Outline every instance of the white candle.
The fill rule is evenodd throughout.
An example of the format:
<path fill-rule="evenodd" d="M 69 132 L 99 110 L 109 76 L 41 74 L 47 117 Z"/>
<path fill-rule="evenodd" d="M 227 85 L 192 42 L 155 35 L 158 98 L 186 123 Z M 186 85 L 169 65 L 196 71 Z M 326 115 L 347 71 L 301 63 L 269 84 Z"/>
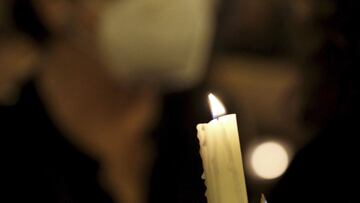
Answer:
<path fill-rule="evenodd" d="M 207 188 L 206 194 L 208 203 L 248 203 L 245 180 L 239 139 L 236 118 L 236 114 L 225 115 L 225 108 L 221 103 L 214 95 L 210 94 L 209 97 L 210 104 L 214 119 L 206 124 L 199 124 L 197 127 L 198 133 L 198 137 L 200 144 L 200 152 L 203 162 L 205 183 Z"/>
<path fill-rule="evenodd" d="M 260 199 L 261 203 L 267 203 L 265 196 L 262 194 L 261 197 L 261 201 Z"/>

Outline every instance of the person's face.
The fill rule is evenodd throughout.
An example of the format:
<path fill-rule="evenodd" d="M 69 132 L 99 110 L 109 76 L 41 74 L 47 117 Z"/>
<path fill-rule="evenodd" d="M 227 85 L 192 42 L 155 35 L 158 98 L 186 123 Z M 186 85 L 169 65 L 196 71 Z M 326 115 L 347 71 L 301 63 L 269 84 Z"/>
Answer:
<path fill-rule="evenodd" d="M 189 0 L 178 1 L 174 0 L 158 0 L 150 1 L 142 0 L 132 1 L 110 0 L 94 0 L 82 1 L 58 0 L 50 2 L 46 0 L 34 0 L 44 23 L 49 29 L 55 39 L 60 39 L 64 36 L 83 43 L 82 47 L 89 50 L 94 49 L 103 61 L 108 71 L 114 79 L 131 83 L 156 83 L 161 87 L 173 89 L 190 86 L 201 78 L 210 51 L 213 28 L 214 2 L 206 0 L 195 1 Z"/>

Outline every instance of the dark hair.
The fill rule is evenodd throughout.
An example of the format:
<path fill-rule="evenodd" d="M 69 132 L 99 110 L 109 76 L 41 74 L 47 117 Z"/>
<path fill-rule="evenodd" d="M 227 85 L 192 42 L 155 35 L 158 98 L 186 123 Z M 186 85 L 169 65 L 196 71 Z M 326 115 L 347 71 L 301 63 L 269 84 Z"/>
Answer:
<path fill-rule="evenodd" d="M 360 51 L 360 33 L 357 27 L 359 16 L 359 4 L 357 0 L 328 0 L 333 4 L 334 11 L 330 16 L 324 17 L 319 16 L 317 20 L 323 34 L 323 42 L 321 48 L 313 56 L 310 60 L 310 64 L 319 67 L 319 78 L 316 86 L 310 97 L 311 99 L 307 106 L 305 118 L 308 123 L 314 123 L 321 122 L 320 125 L 330 120 L 353 116 L 358 109 L 356 109 L 359 101 L 359 85 Z M 320 0 L 318 6 L 321 6 L 320 2 L 325 2 Z M 309 73 L 313 71 L 309 70 Z"/>
<path fill-rule="evenodd" d="M 43 24 L 33 5 L 31 0 L 14 0 L 14 1 L 12 9 L 12 15 L 15 28 L 18 31 L 24 33 L 28 35 L 40 44 L 44 44 L 49 37 L 50 33 L 49 32 Z"/>

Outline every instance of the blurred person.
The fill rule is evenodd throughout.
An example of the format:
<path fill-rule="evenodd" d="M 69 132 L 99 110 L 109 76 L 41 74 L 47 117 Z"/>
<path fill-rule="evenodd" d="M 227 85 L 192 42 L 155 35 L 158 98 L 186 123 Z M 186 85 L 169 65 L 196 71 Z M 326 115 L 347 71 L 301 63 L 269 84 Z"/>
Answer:
<path fill-rule="evenodd" d="M 2 139 L 2 148 L 4 159 L 2 176 L 4 176 L 2 184 L 6 188 L 3 201 L 19 202 L 24 201 L 49 202 L 110 202 L 110 198 L 101 188 L 100 183 L 109 190 L 115 200 L 127 202 L 143 202 L 145 195 L 145 176 L 147 168 L 150 145 L 145 135 L 153 122 L 157 104 L 155 90 L 141 88 L 130 90 L 112 82 L 101 68 L 94 53 L 83 51 L 95 49 L 90 45 L 80 41 L 75 34 L 72 39 L 61 36 L 63 19 L 68 17 L 69 13 L 60 15 L 51 10 L 55 5 L 56 12 L 69 12 L 70 6 L 68 2 L 37 2 L 33 5 L 28 1 L 15 1 L 14 25 L 8 33 L 2 31 L 1 62 L 1 89 L 2 103 L 10 105 L 9 107 L 1 107 Z M 77 8 L 80 14 L 90 13 L 81 20 L 91 22 L 91 10 Z M 102 182 L 98 182 L 95 161 L 100 162 Z M 39 63 L 35 56 L 46 46 Z M 8 0 L 8 13 L 12 2 Z M 32 81 L 22 86 L 31 77 Z M 35 65 L 39 66 L 34 74 Z M 31 6 L 39 6 L 38 10 Z M 16 98 L 19 91 L 23 92 Z M 27 18 L 24 23 L 21 18 Z M 40 12 L 51 12 L 46 14 Z"/>
<path fill-rule="evenodd" d="M 330 0 L 328 1 L 313 2 L 314 18 L 312 19 L 314 28 L 322 37 L 321 48 L 306 56 L 308 68 L 305 72 L 305 83 L 309 86 L 308 101 L 305 107 L 305 122 L 309 128 L 313 129 L 316 135 L 314 139 L 296 154 L 293 161 L 287 171 L 275 187 L 269 194 L 268 202 L 358 202 L 356 183 L 359 179 L 357 159 L 357 148 L 356 136 L 359 132 L 357 121 L 359 110 L 359 73 L 360 33 L 356 27 L 359 16 L 359 2 L 350 0 Z M 327 9 L 327 15 L 320 14 Z"/>
<path fill-rule="evenodd" d="M 38 54 L 34 41 L 25 35 L 17 32 L 12 29 L 11 22 L 8 16 L 9 10 L 9 5 L 10 1 L 1 1 L 0 6 L 0 75 L 0 104 L 5 105 L 9 105 L 14 103 L 18 95 L 16 94 L 18 93 L 22 83 L 33 72 L 34 64 L 37 60 Z"/>
<path fill-rule="evenodd" d="M 34 71 L 33 67 L 33 63 L 37 60 L 38 55 L 36 50 L 31 40 L 27 39 L 23 36 L 19 36 L 10 38 L 6 37 L 2 37 L 1 41 L 0 54 L 0 104 L 6 105 L 10 105 L 16 102 L 17 96 L 22 83 Z"/>
<path fill-rule="evenodd" d="M 137 61 L 149 66 L 161 66 L 160 73 L 155 70 L 144 70 L 149 76 L 164 76 L 149 81 L 143 76 L 131 83 L 126 80 L 142 73 L 136 71 L 138 67 L 128 67 L 129 74 L 122 72 L 123 77 L 116 78 L 111 60 L 117 55 L 108 56 L 111 51 L 119 52 L 119 57 L 123 56 L 132 46 L 109 48 L 109 44 L 115 35 L 105 35 L 99 43 L 99 37 L 104 31 L 99 26 L 99 21 L 103 20 L 104 8 L 119 8 L 120 1 L 81 1 L 13 0 L 13 12 L 14 30 L 29 37 L 37 43 L 35 49 L 42 53 L 37 63 L 38 68 L 31 78 L 30 82 L 24 85 L 18 101 L 13 106 L 0 108 L 2 128 L 2 147 L 4 159 L 3 176 L 5 191 L 4 201 L 8 199 L 14 202 L 30 201 L 43 202 L 117 202 L 140 203 L 146 200 L 150 166 L 153 154 L 152 144 L 148 135 L 156 122 L 159 102 L 158 88 L 165 85 L 160 83 L 154 86 L 150 83 L 164 80 L 168 78 L 167 82 L 177 79 L 176 83 L 168 85 L 189 87 L 200 78 L 210 38 L 210 14 L 204 0 L 194 11 L 189 0 L 183 4 L 171 3 L 167 13 L 185 12 L 188 19 L 196 19 L 201 21 L 183 21 L 181 16 L 176 16 L 167 21 L 155 25 L 154 30 L 161 28 L 157 33 L 149 32 L 150 26 L 143 29 L 154 38 L 147 39 L 152 47 L 146 47 L 152 52 L 142 52 L 137 44 L 138 56 Z M 136 26 L 148 25 L 141 20 L 147 17 L 140 10 L 153 15 L 163 10 L 159 6 L 166 2 L 154 1 L 159 3 L 154 5 L 150 4 L 125 4 L 127 9 L 121 11 L 135 18 Z M 183 23 L 175 27 L 187 34 L 175 35 L 182 32 L 170 32 L 169 26 L 174 27 L 171 20 Z M 136 42 L 136 38 L 122 38 L 112 43 L 118 45 L 128 41 Z M 161 55 L 168 47 L 172 48 L 172 55 Z M 163 33 L 167 44 L 159 43 Z M 137 40 L 147 42 L 143 34 Z M 118 26 L 124 28 L 129 28 L 129 23 Z M 125 67 L 129 64 L 125 57 L 123 62 Z M 199 18 L 194 18 L 194 13 L 200 13 Z M 126 16 L 120 16 L 125 24 Z M 196 32 L 187 32 L 195 28 Z M 152 18 L 153 22 L 157 22 L 156 18 Z M 139 8 L 139 13 L 133 13 Z"/>

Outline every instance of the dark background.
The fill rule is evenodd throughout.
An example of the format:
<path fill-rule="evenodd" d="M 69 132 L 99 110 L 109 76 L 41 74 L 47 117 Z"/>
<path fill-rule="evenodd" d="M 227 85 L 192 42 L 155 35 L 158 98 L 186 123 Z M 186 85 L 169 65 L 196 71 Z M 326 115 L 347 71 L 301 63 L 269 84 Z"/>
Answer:
<path fill-rule="evenodd" d="M 355 141 L 358 134 L 357 123 L 359 92 L 358 76 L 359 58 L 358 2 L 350 0 L 323 0 L 319 1 L 305 0 L 288 1 L 280 0 L 229 0 L 223 2 L 219 9 L 217 33 L 215 38 L 213 56 L 209 62 L 208 73 L 202 83 L 192 89 L 163 96 L 163 111 L 160 122 L 152 134 L 157 147 L 157 154 L 151 181 L 150 202 L 207 202 L 204 196 L 205 188 L 201 179 L 202 167 L 196 135 L 196 124 L 208 122 L 211 118 L 206 99 L 209 92 L 214 92 L 222 99 L 229 113 L 237 113 L 250 202 L 258 202 L 261 193 L 265 193 L 270 202 L 358 202 L 355 189 L 358 180 L 357 160 L 358 148 Z M 70 202 L 111 201 L 96 182 L 98 165 L 71 146 L 58 135 L 48 141 L 63 150 L 70 152 L 65 157 L 76 157 L 66 161 L 58 154 L 49 153 L 45 159 L 58 156 L 65 164 L 75 164 L 80 169 L 75 172 L 66 167 L 62 168 L 62 162 L 51 161 L 51 171 L 38 171 L 43 167 L 41 159 L 31 159 L 44 150 L 48 150 L 41 142 L 24 138 L 29 144 L 23 146 L 23 150 L 13 154 L 10 146 L 23 138 L 4 137 L 2 145 L 4 161 L 18 158 L 35 167 L 21 170 L 25 165 L 11 165 L 3 175 L 10 178 L 2 183 L 9 188 L 14 180 L 10 174 L 24 174 L 18 177 L 18 181 L 27 180 L 22 191 L 8 195 L 14 200 L 27 199 L 26 194 L 53 194 Z M 41 135 L 57 131 L 48 119 L 37 98 L 35 92 L 26 86 L 23 100 L 13 108 L 0 108 L 4 132 L 32 132 Z M 272 180 L 264 180 L 254 175 L 249 160 L 251 149 L 258 144 L 267 140 L 278 140 L 287 145 L 292 163 L 283 176 Z M 31 35 L 40 43 L 46 43 L 48 34 L 38 21 L 27 1 L 19 0 L 24 3 L 15 8 L 15 20 L 17 28 Z M 19 121 L 17 116 L 35 114 L 37 118 L 25 117 Z M 53 174 L 52 169 L 60 168 L 61 174 Z M 50 190 L 49 184 L 59 186 L 55 191 Z M 89 173 L 78 176 L 87 168 Z M 56 177 L 54 181 L 49 181 L 48 177 Z M 31 178 L 35 172 L 39 178 Z M 29 154 L 34 148 L 39 150 Z M 42 129 L 42 125 L 51 127 Z M 38 189 L 35 185 L 41 185 Z"/>

